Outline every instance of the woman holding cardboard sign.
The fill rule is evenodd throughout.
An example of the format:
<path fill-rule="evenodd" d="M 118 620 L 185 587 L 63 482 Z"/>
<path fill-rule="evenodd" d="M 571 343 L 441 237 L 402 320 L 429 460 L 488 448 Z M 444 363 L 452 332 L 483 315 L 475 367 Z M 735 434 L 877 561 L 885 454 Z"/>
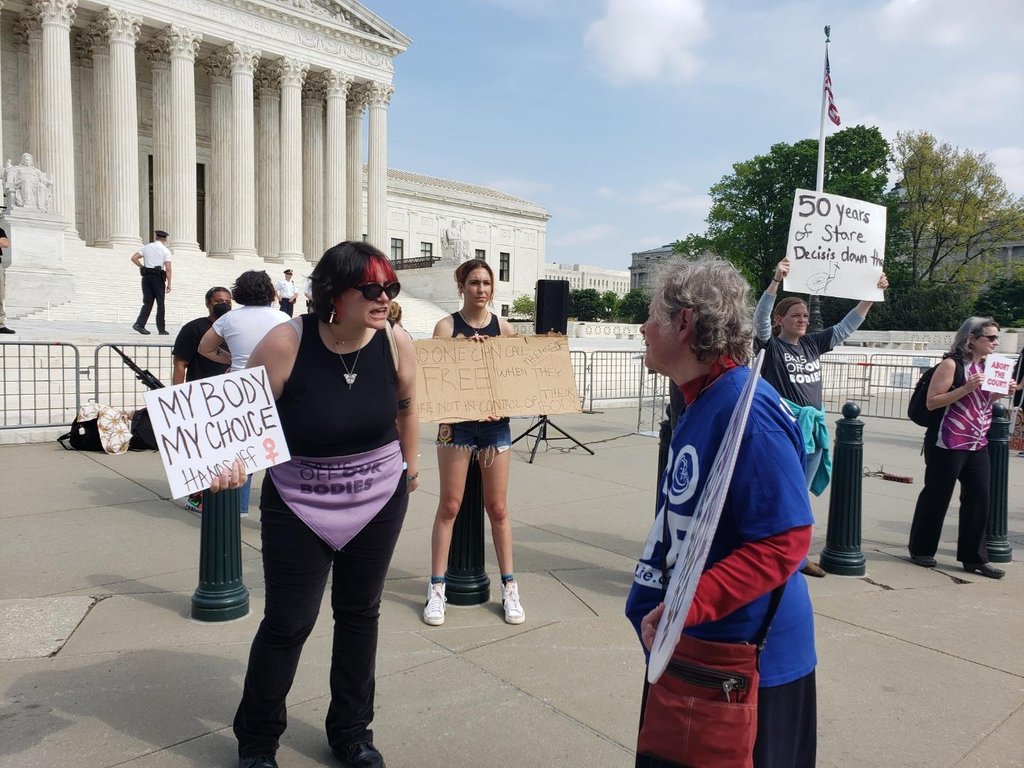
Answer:
<path fill-rule="evenodd" d="M 409 491 L 417 489 L 418 422 L 415 405 L 415 357 L 410 336 L 390 333 L 388 305 L 401 289 L 390 263 L 379 250 L 363 242 L 344 242 L 326 251 L 311 275 L 314 311 L 273 328 L 251 354 L 249 367 L 265 366 L 292 459 L 269 469 L 260 502 L 266 601 L 264 617 L 252 645 L 242 699 L 233 723 L 242 768 L 276 768 L 274 756 L 286 724 L 285 700 L 305 641 L 316 621 L 328 575 L 333 571 L 331 599 L 334 625 L 330 680 L 331 698 L 326 718 L 327 741 L 341 765 L 351 768 L 382 768 L 385 762 L 372 743 L 375 665 L 380 601 L 386 574 L 406 512 Z M 239 484 L 237 466 L 231 477 L 221 477 L 216 488 Z"/>
<path fill-rule="evenodd" d="M 820 357 L 847 339 L 862 323 L 874 302 L 861 300 L 838 324 L 819 331 L 808 332 L 809 313 L 804 299 L 788 296 L 773 307 L 778 289 L 791 267 L 787 257 L 778 263 L 773 279 L 758 302 L 754 317 L 757 350 L 763 348 L 766 354 L 762 375 L 784 398 L 800 424 L 805 440 L 806 460 L 805 471 L 807 486 L 816 495 L 820 495 L 829 484 L 831 465 L 828 450 L 830 441 L 823 408 L 823 394 Z M 819 565 L 808 561 L 802 571 L 808 575 L 822 578 L 826 573 Z M 883 291 L 888 287 L 888 280 L 883 271 L 877 285 Z"/>
<path fill-rule="evenodd" d="M 926 431 L 924 453 L 926 467 L 924 485 L 916 505 L 908 546 L 912 562 L 923 567 L 936 567 L 935 557 L 944 519 L 957 480 L 961 484 L 957 556 L 965 571 L 996 579 L 1002 578 L 1006 572 L 989 564 L 985 542 L 990 500 L 990 465 L 987 447 L 987 437 L 992 417 L 992 403 L 1004 395 L 982 389 L 986 357 L 997 350 L 999 327 L 992 318 L 971 317 L 964 322 L 956 334 L 950 351 L 935 370 L 928 387 L 927 406 L 930 411 L 942 411 L 941 419 Z M 1011 396 L 1017 391 L 1017 382 L 1012 380 L 1009 391 Z"/>
<path fill-rule="evenodd" d="M 424 622 L 432 626 L 443 625 L 445 618 L 445 577 L 454 524 L 464 497 L 468 469 L 474 452 L 478 452 L 485 507 L 489 519 L 501 576 L 504 619 L 511 624 L 521 624 L 525 618 L 513 569 L 512 530 L 506 507 L 510 460 L 511 435 L 508 418 L 483 421 L 470 421 L 439 425 L 437 439 L 440 482 L 440 498 L 431 536 L 431 578 L 422 617 Z M 494 277 L 490 266 L 482 259 L 472 259 L 461 264 L 455 271 L 455 279 L 462 301 L 461 309 L 437 322 L 433 334 L 434 338 L 467 338 L 483 344 L 488 337 L 517 335 L 511 325 L 491 312 L 489 306 L 493 297 Z"/>
<path fill-rule="evenodd" d="M 686 404 L 673 435 L 667 465 L 658 490 L 658 510 L 636 568 L 625 611 L 648 651 L 664 607 L 665 593 L 675 568 L 699 570 L 695 593 L 668 668 L 655 684 L 646 687 L 636 766 L 646 768 L 679 765 L 725 768 L 812 768 L 815 763 L 816 735 L 815 652 L 812 608 L 805 579 L 797 571 L 811 541 L 812 515 L 801 469 L 802 436 L 770 385 L 758 379 L 733 474 L 726 485 L 713 482 L 715 464 L 737 403 L 752 373 L 748 365 L 753 334 L 748 285 L 735 267 L 717 258 L 671 262 L 661 273 L 652 297 L 649 320 L 642 326 L 648 367 L 670 378 L 681 391 Z M 726 497 L 705 563 L 688 562 L 696 515 L 718 492 Z"/>

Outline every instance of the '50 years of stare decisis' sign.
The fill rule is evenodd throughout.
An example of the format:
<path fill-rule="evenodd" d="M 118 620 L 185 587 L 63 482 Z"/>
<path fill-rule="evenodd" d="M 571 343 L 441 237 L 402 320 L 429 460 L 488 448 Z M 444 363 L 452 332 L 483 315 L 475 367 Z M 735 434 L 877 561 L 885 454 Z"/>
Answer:
<path fill-rule="evenodd" d="M 885 247 L 886 207 L 859 200 L 820 192 L 796 189 L 786 254 L 790 263 L 790 270 L 784 282 L 785 290 L 798 293 L 873 301 L 883 301 L 885 295 L 876 287 L 883 269 Z"/>
<path fill-rule="evenodd" d="M 144 397 L 173 497 L 181 497 L 209 488 L 213 478 L 240 458 L 248 474 L 287 461 L 290 457 L 265 369 L 261 366 L 144 393 Z"/>

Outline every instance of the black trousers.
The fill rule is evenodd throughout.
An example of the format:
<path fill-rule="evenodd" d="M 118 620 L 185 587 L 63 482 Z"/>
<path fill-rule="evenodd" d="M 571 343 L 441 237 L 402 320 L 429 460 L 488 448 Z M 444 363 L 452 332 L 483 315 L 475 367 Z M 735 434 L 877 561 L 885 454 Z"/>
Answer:
<path fill-rule="evenodd" d="M 816 678 L 814 670 L 808 675 L 786 684 L 770 687 L 762 687 L 758 689 L 757 732 L 753 753 L 753 768 L 815 768 L 817 716 L 816 709 Z M 638 755 L 635 761 L 635 768 L 681 768 L 675 763 Z M 642 728 L 649 686 L 645 678 L 642 698 L 640 724 Z"/>
<path fill-rule="evenodd" d="M 281 299 L 279 303 L 280 305 L 280 310 L 285 313 L 290 317 L 293 316 L 293 312 L 295 301 L 294 299 Z"/>
<path fill-rule="evenodd" d="M 143 303 L 136 322 L 141 328 L 146 326 L 155 300 L 157 308 L 156 315 L 156 324 L 158 331 L 166 331 L 165 320 L 165 278 L 164 273 L 158 274 L 146 274 L 141 277 L 141 283 L 143 299 Z"/>
<path fill-rule="evenodd" d="M 276 753 L 279 739 L 286 727 L 286 698 L 293 681 L 302 648 L 316 621 L 328 574 L 334 568 L 331 597 L 334 625 L 330 680 L 331 700 L 326 717 L 327 738 L 332 749 L 373 739 L 369 728 L 373 715 L 379 610 L 385 578 L 407 509 L 408 496 L 403 476 L 396 491 L 375 518 L 340 551 L 336 553 L 291 512 L 261 508 L 262 542 L 266 589 L 264 616 L 251 647 L 242 699 L 233 722 L 240 757 Z"/>
<path fill-rule="evenodd" d="M 990 462 L 987 449 L 975 451 L 962 451 L 948 450 L 934 445 L 934 440 L 928 438 L 925 445 L 925 458 L 926 466 L 924 484 L 916 505 L 908 546 L 911 556 L 935 556 L 945 516 L 951 501 L 956 482 L 960 480 L 960 506 L 956 560 L 966 563 L 983 563 L 988 561 L 985 539 L 990 503 Z"/>

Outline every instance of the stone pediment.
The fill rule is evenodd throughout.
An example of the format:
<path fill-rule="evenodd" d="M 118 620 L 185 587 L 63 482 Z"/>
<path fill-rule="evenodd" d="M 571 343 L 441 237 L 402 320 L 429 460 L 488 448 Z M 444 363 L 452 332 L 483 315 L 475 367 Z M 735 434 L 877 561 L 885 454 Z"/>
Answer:
<path fill-rule="evenodd" d="M 271 4 L 299 11 L 329 22 L 348 27 L 360 33 L 382 39 L 406 47 L 411 41 L 404 35 L 359 3 L 346 0 L 268 0 Z"/>

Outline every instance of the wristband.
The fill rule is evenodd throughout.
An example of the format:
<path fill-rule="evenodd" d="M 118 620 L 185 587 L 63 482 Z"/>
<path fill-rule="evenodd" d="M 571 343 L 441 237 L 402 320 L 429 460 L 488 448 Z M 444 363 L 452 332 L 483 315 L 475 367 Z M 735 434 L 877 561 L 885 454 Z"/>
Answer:
<path fill-rule="evenodd" d="M 780 283 L 783 281 L 778 279 L 773 278 L 771 281 L 771 282 L 776 283 Z"/>

